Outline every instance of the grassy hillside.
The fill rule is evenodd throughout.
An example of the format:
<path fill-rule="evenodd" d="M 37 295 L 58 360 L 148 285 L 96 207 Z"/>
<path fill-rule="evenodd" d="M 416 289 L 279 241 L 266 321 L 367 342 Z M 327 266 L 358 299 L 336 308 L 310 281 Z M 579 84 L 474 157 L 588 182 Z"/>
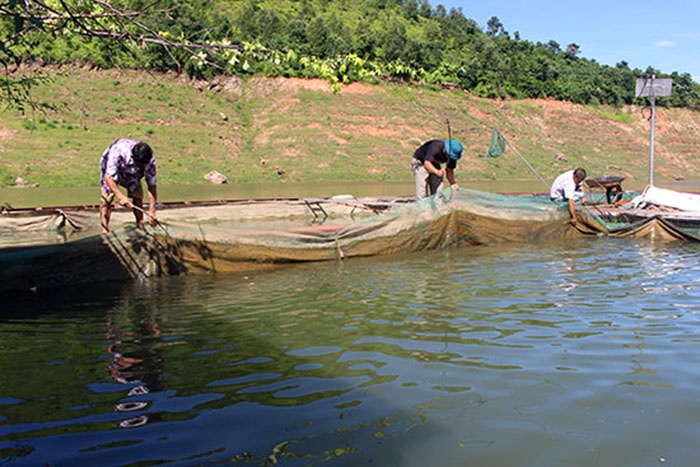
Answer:
<path fill-rule="evenodd" d="M 642 118 L 649 113 L 639 108 L 588 107 L 553 101 L 506 101 L 475 98 L 459 90 L 434 90 L 402 84 L 373 86 L 353 84 L 334 95 L 325 81 L 306 81 L 295 79 L 230 79 L 216 83 L 192 82 L 180 77 L 121 70 L 62 69 L 51 83 L 34 88 L 35 99 L 59 104 L 59 111 L 47 114 L 6 111 L 0 115 L 0 186 L 13 186 L 19 176 L 28 185 L 67 187 L 96 185 L 99 156 L 112 140 L 123 136 L 150 142 L 158 161 L 160 185 L 207 183 L 203 176 L 213 169 L 225 174 L 231 182 L 283 182 L 350 181 L 411 181 L 409 162 L 413 151 L 423 140 L 447 137 L 449 120 L 453 137 L 465 142 L 465 156 L 458 166 L 458 180 L 467 187 L 470 180 L 538 180 L 513 149 L 514 147 L 548 182 L 560 172 L 579 165 L 588 169 L 590 176 L 625 175 L 633 186 L 643 186 L 648 177 L 650 123 Z M 699 180 L 700 143 L 700 112 L 656 108 L 656 183 L 680 179 Z M 512 145 L 501 158 L 485 159 L 494 125 Z"/>

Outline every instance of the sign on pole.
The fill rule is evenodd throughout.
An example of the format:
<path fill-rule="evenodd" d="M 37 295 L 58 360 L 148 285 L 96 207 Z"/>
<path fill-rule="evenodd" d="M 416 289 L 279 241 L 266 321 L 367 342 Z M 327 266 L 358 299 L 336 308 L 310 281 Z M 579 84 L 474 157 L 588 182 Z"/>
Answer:
<path fill-rule="evenodd" d="M 671 96 L 672 92 L 672 79 L 669 78 L 657 79 L 650 77 L 648 78 L 639 78 L 636 82 L 636 86 L 635 97 L 664 97 Z"/>

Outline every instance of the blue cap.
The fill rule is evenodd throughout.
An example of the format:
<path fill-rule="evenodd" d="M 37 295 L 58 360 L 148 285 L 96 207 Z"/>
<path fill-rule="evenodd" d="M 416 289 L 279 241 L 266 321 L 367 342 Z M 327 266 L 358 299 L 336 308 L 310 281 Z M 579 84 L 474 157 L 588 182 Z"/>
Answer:
<path fill-rule="evenodd" d="M 456 161 L 460 159 L 462 155 L 463 150 L 463 146 L 461 142 L 456 140 L 446 140 L 444 141 L 446 151 L 450 158 Z"/>

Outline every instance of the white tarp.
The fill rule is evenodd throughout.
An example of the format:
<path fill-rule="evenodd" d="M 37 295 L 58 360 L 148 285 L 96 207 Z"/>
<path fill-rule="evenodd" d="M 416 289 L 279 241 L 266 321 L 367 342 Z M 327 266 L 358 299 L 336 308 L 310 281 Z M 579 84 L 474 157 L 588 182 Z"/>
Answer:
<path fill-rule="evenodd" d="M 696 194 L 676 191 L 668 189 L 659 188 L 649 184 L 638 199 L 636 199 L 632 202 L 637 202 L 672 208 L 684 211 L 689 211 L 700 212 L 700 195 Z"/>

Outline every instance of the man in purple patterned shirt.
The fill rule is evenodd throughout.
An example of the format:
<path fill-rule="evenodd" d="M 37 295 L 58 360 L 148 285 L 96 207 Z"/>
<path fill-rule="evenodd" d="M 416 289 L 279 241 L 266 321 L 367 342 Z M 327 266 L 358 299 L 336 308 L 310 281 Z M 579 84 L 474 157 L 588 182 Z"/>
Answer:
<path fill-rule="evenodd" d="M 126 207 L 132 208 L 138 227 L 143 229 L 143 219 L 144 215 L 143 204 L 143 193 L 141 178 L 145 178 L 148 190 L 148 224 L 155 224 L 156 220 L 157 187 L 156 182 L 156 166 L 151 147 L 146 143 L 128 139 L 120 139 L 113 142 L 102 155 L 100 164 L 101 172 L 101 190 L 100 217 L 103 235 L 109 232 L 109 224 L 114 201 Z M 119 185 L 127 190 L 128 197 L 121 192 Z"/>

